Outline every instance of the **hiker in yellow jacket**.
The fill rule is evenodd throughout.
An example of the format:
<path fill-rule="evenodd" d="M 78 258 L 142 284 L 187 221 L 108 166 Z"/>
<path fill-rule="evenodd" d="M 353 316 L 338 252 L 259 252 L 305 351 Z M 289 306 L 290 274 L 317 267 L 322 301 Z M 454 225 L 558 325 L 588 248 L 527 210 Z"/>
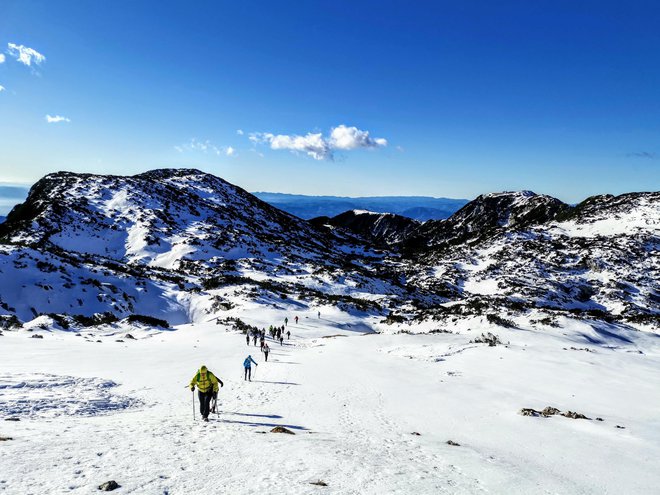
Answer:
<path fill-rule="evenodd" d="M 203 365 L 191 380 L 190 385 L 191 391 L 194 391 L 197 386 L 200 405 L 200 412 L 204 421 L 208 421 L 211 399 L 217 399 L 217 393 L 220 387 L 224 386 L 223 382 Z"/>

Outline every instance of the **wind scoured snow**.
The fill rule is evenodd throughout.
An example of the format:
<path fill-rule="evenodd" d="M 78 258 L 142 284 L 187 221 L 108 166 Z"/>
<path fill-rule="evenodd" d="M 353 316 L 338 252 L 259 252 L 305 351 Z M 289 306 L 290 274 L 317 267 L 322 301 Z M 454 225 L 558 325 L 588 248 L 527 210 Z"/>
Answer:
<path fill-rule="evenodd" d="M 14 373 L 0 375 L 0 416 L 41 419 L 58 417 L 91 416 L 107 414 L 139 405 L 139 401 L 128 397 L 115 394 L 112 389 L 118 386 L 115 382 L 98 378 L 87 378 L 36 373 Z"/>

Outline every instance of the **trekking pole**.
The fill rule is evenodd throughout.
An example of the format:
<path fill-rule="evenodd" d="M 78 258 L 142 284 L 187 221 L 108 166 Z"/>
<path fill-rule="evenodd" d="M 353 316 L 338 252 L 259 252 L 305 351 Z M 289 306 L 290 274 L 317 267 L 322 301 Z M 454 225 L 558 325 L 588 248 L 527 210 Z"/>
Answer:
<path fill-rule="evenodd" d="M 194 395 L 194 390 L 192 390 L 192 405 L 193 419 L 193 423 L 195 420 L 195 412 Z"/>

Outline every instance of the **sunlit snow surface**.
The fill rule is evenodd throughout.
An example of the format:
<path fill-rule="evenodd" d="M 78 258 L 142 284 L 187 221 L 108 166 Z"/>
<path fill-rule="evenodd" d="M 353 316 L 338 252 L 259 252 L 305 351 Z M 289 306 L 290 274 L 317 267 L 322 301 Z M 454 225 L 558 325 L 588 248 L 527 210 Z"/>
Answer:
<path fill-rule="evenodd" d="M 164 332 L 146 328 L 111 326 L 76 334 L 42 329 L 7 331 L 0 337 L 1 417 L 18 416 L 20 422 L 0 421 L 0 435 L 14 439 L 0 443 L 0 493 L 96 493 L 98 484 L 113 478 L 122 486 L 121 493 L 318 493 L 321 488 L 309 483 L 322 480 L 328 484 L 323 493 L 353 494 L 414 493 L 426 494 L 655 493 L 660 482 L 660 432 L 657 378 L 660 368 L 660 336 L 596 322 L 561 319 L 558 327 L 533 326 L 523 318 L 515 319 L 519 329 L 504 329 L 477 317 L 447 326 L 441 334 L 365 334 L 369 328 L 397 331 L 372 319 L 361 319 L 331 308 L 322 308 L 322 315 L 286 302 L 278 308 L 254 306 L 240 315 L 247 322 L 258 326 L 281 325 L 287 316 L 292 337 L 282 345 L 269 339 L 271 351 L 267 364 L 256 346 L 246 344 L 244 336 L 212 321 Z M 187 384 L 201 364 L 207 365 L 225 384 L 219 395 L 219 412 L 206 424 L 199 421 Z M 523 408 L 542 409 L 547 405 L 584 414 L 591 420 L 527 417 L 518 413 Z M 250 353 L 259 363 L 252 382 L 243 381 L 242 361 Z M 495 332 L 504 344 L 495 347 L 471 342 L 483 332 Z M 274 426 L 285 426 L 297 435 L 269 434 Z M 431 322 L 423 328 L 398 327 L 402 330 L 427 331 L 435 329 Z M 24 407 L 11 402 L 20 397 L 26 400 Z M 121 339 L 129 331 L 137 340 Z"/>
<path fill-rule="evenodd" d="M 113 389 L 117 386 L 115 382 L 98 378 L 87 378 L 37 373 L 9 374 L 0 375 L 0 415 L 10 417 L 33 418 L 37 419 L 61 416 L 91 416 L 110 413 L 137 405 L 138 401 L 116 394 Z"/>

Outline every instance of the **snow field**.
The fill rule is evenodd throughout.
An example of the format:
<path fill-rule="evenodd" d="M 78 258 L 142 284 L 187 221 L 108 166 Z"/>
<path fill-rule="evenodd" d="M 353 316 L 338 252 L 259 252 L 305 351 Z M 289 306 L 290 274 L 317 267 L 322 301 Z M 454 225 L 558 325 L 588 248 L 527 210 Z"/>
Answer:
<path fill-rule="evenodd" d="M 655 493 L 660 480 L 660 398 L 657 393 L 657 371 L 660 369 L 658 336 L 635 331 L 627 336 L 629 343 L 602 329 L 589 332 L 585 325 L 566 322 L 563 327 L 544 330 L 505 330 L 474 321 L 452 329 L 459 334 L 405 335 L 359 334 L 360 320 L 338 312 L 322 309 L 322 318 L 301 311 L 298 326 L 289 310 L 247 308 L 241 317 L 249 324 L 281 324 L 288 315 L 292 341 L 270 342 L 271 355 L 265 364 L 257 346 L 246 346 L 245 337 L 213 322 L 178 327 L 176 331 L 100 330 L 91 342 L 68 332 L 18 331 L 0 337 L 0 383 L 42 383 L 46 387 L 32 387 L 28 399 L 38 401 L 41 389 L 48 399 L 59 383 L 69 383 L 66 393 L 81 404 L 96 400 L 90 390 L 104 390 L 136 402 L 120 412 L 86 416 L 76 409 L 56 417 L 38 409 L 21 416 L 21 422 L 0 422 L 0 436 L 14 437 L 0 444 L 0 493 L 98 493 L 96 486 L 112 478 L 123 486 L 114 493 L 580 493 L 581 494 Z M 219 393 L 220 416 L 212 415 L 208 424 L 193 420 L 191 394 L 186 386 L 200 365 L 205 364 L 226 383 Z M 575 420 L 553 415 L 549 418 L 522 417 L 518 412 L 525 407 L 580 411 L 594 420 Z M 260 363 L 252 383 L 242 380 L 242 359 L 249 353 Z M 468 342 L 483 332 L 494 331 L 506 345 L 492 347 Z M 0 412 L 7 414 L 6 403 L 23 395 L 20 388 L 0 388 Z M 267 434 L 274 426 L 284 425 L 297 435 Z M 139 339 L 114 341 L 128 331 Z M 317 487 L 309 482 L 325 480 L 327 487 Z M 43 340 L 28 337 L 36 332 L 44 335 Z"/>

